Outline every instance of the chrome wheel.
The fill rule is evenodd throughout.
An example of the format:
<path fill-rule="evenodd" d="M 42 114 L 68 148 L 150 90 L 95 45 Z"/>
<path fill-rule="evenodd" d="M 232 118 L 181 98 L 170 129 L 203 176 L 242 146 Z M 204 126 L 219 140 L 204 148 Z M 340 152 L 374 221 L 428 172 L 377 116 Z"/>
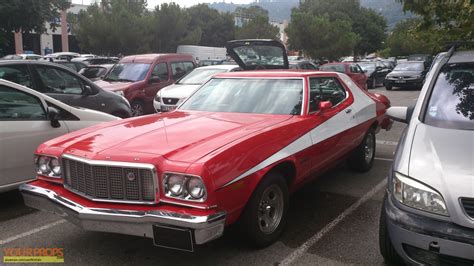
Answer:
<path fill-rule="evenodd" d="M 374 155 L 374 149 L 375 145 L 374 141 L 374 137 L 373 133 L 369 132 L 366 137 L 364 145 L 364 150 L 365 160 L 368 164 L 371 162 Z"/>
<path fill-rule="evenodd" d="M 284 208 L 284 202 L 283 193 L 278 185 L 273 184 L 265 189 L 262 196 L 259 204 L 258 215 L 258 224 L 260 229 L 262 233 L 267 234 L 271 234 L 276 230 L 280 223 L 282 219 Z"/>
<path fill-rule="evenodd" d="M 132 117 L 133 116 L 140 116 L 144 114 L 144 109 L 143 105 L 139 102 L 135 102 L 131 104 Z"/>

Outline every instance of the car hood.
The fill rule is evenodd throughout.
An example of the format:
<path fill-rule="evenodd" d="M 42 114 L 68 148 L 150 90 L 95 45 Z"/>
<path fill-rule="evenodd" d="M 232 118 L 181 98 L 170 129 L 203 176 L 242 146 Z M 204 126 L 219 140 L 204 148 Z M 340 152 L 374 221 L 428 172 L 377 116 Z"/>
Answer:
<path fill-rule="evenodd" d="M 435 127 L 424 124 L 418 124 L 414 136 L 410 157 L 409 172 L 409 176 L 418 180 L 432 187 L 441 193 L 445 199 L 450 197 L 453 202 L 457 202 L 459 197 L 474 197 L 474 191 L 472 185 L 474 181 L 474 160 L 472 147 L 474 147 L 474 131 L 448 129 Z"/>
<path fill-rule="evenodd" d="M 188 85 L 174 84 L 163 88 L 160 92 L 160 96 L 163 98 L 178 98 L 180 99 L 189 97 L 195 90 L 201 86 L 202 85 Z"/>
<path fill-rule="evenodd" d="M 93 82 L 101 88 L 104 89 L 108 90 L 113 91 L 123 90 L 129 88 L 131 84 L 135 84 L 132 82 L 113 82 L 102 80 L 98 80 L 100 81 Z"/>
<path fill-rule="evenodd" d="M 293 116 L 278 115 L 243 114 L 229 113 L 187 112 L 177 111 L 158 115 L 152 115 L 124 120 L 118 123 L 113 123 L 106 126 L 92 128 L 65 135 L 45 144 L 53 147 L 60 148 L 66 153 L 89 158 L 103 157 L 107 156 L 111 158 L 117 155 L 130 154 L 141 154 L 160 155 L 169 160 L 185 162 L 193 162 L 213 151 L 231 142 L 282 122 L 291 118 Z"/>
<path fill-rule="evenodd" d="M 392 72 L 387 75 L 387 76 L 391 77 L 389 76 L 412 76 L 421 75 L 422 73 L 422 71 L 403 71 L 393 70 Z"/>

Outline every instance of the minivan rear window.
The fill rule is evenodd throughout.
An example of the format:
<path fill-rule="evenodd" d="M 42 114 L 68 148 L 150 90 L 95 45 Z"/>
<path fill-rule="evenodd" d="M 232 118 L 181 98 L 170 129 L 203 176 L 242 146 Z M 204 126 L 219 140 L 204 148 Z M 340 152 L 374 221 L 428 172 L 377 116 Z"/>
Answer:
<path fill-rule="evenodd" d="M 445 128 L 467 130 L 474 130 L 474 63 L 465 63 L 461 64 L 446 64 L 441 70 L 438 76 L 431 95 L 427 108 L 424 122 L 429 125 Z"/>

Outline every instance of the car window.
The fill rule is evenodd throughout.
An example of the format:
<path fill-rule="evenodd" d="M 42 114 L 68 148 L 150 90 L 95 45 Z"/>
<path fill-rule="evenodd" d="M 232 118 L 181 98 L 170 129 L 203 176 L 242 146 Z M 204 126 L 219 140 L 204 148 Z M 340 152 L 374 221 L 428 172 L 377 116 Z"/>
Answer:
<path fill-rule="evenodd" d="M 172 64 L 171 62 L 172 73 L 173 79 L 176 80 L 182 77 L 186 74 L 185 67 L 183 62 L 173 62 Z"/>
<path fill-rule="evenodd" d="M 314 112 L 319 110 L 319 103 L 323 101 L 330 101 L 332 104 L 334 106 L 343 101 L 346 97 L 346 92 L 342 85 L 336 78 L 330 77 L 315 77 L 310 79 L 309 107 L 309 112 Z"/>
<path fill-rule="evenodd" d="M 179 109 L 190 110 L 216 112 L 253 113 L 264 114 L 274 114 L 297 115 L 301 114 L 303 89 L 303 83 L 301 79 L 264 79 L 260 78 L 252 79 L 226 78 L 214 78 L 209 81 L 188 99 Z"/>
<path fill-rule="evenodd" d="M 427 106 L 424 122 L 429 125 L 444 128 L 470 130 L 474 130 L 474 62 L 467 64 L 453 64 L 445 65 L 441 70 L 434 85 L 431 97 Z"/>
<path fill-rule="evenodd" d="M 168 69 L 167 67 L 167 63 L 160 63 L 156 65 L 155 66 L 152 72 L 152 77 L 158 77 L 160 81 L 167 81 L 169 77 Z"/>
<path fill-rule="evenodd" d="M 80 119 L 71 113 L 56 105 L 51 103 L 48 101 L 46 101 L 47 106 L 49 107 L 53 107 L 58 110 L 58 120 L 75 121 L 79 121 Z"/>
<path fill-rule="evenodd" d="M 192 71 L 195 67 L 195 65 L 191 62 L 183 62 L 184 68 L 186 73 L 188 73 Z"/>
<path fill-rule="evenodd" d="M 72 94 L 80 95 L 83 94 L 82 83 L 80 79 L 65 71 L 61 69 L 53 67 L 43 66 L 37 66 L 36 68 L 40 78 L 46 90 L 44 91 L 47 93 Z"/>
<path fill-rule="evenodd" d="M 26 65 L 3 65 L 5 66 L 0 66 L 0 78 L 31 88 L 32 88 L 32 80 Z"/>
<path fill-rule="evenodd" d="M 47 119 L 46 113 L 41 102 L 38 98 L 34 96 L 18 90 L 5 86 L 0 85 L 0 120 L 5 121 L 45 120 Z"/>
<path fill-rule="evenodd" d="M 350 72 L 353 73 L 361 73 L 361 71 L 359 69 L 358 65 L 354 64 L 351 64 L 350 67 Z"/>
<path fill-rule="evenodd" d="M 96 78 L 102 76 L 106 73 L 107 69 L 102 67 L 87 67 L 82 69 L 81 69 L 79 73 L 88 78 Z"/>

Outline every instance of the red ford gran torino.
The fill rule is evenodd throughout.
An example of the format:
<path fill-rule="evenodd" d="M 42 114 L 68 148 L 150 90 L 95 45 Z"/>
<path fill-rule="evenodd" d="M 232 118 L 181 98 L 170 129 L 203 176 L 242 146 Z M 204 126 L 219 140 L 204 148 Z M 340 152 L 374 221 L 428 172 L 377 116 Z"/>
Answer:
<path fill-rule="evenodd" d="M 265 69 L 261 71 L 247 71 L 219 74 L 208 81 L 174 111 L 103 124 L 62 136 L 42 144 L 36 151 L 37 180 L 20 187 L 27 206 L 52 212 L 87 230 L 119 233 L 153 238 L 155 245 L 182 250 L 192 251 L 194 247 L 222 236 L 225 226 L 237 223 L 253 245 L 262 247 L 275 242 L 283 230 L 287 217 L 289 194 L 328 169 L 346 159 L 353 170 L 368 171 L 373 164 L 375 151 L 375 134 L 382 128 L 389 130 L 391 123 L 384 113 L 390 104 L 386 97 L 362 91 L 346 74 L 331 72 L 276 70 L 270 69 L 289 68 L 284 46 L 274 41 L 231 41 L 227 49 L 244 70 Z"/>

